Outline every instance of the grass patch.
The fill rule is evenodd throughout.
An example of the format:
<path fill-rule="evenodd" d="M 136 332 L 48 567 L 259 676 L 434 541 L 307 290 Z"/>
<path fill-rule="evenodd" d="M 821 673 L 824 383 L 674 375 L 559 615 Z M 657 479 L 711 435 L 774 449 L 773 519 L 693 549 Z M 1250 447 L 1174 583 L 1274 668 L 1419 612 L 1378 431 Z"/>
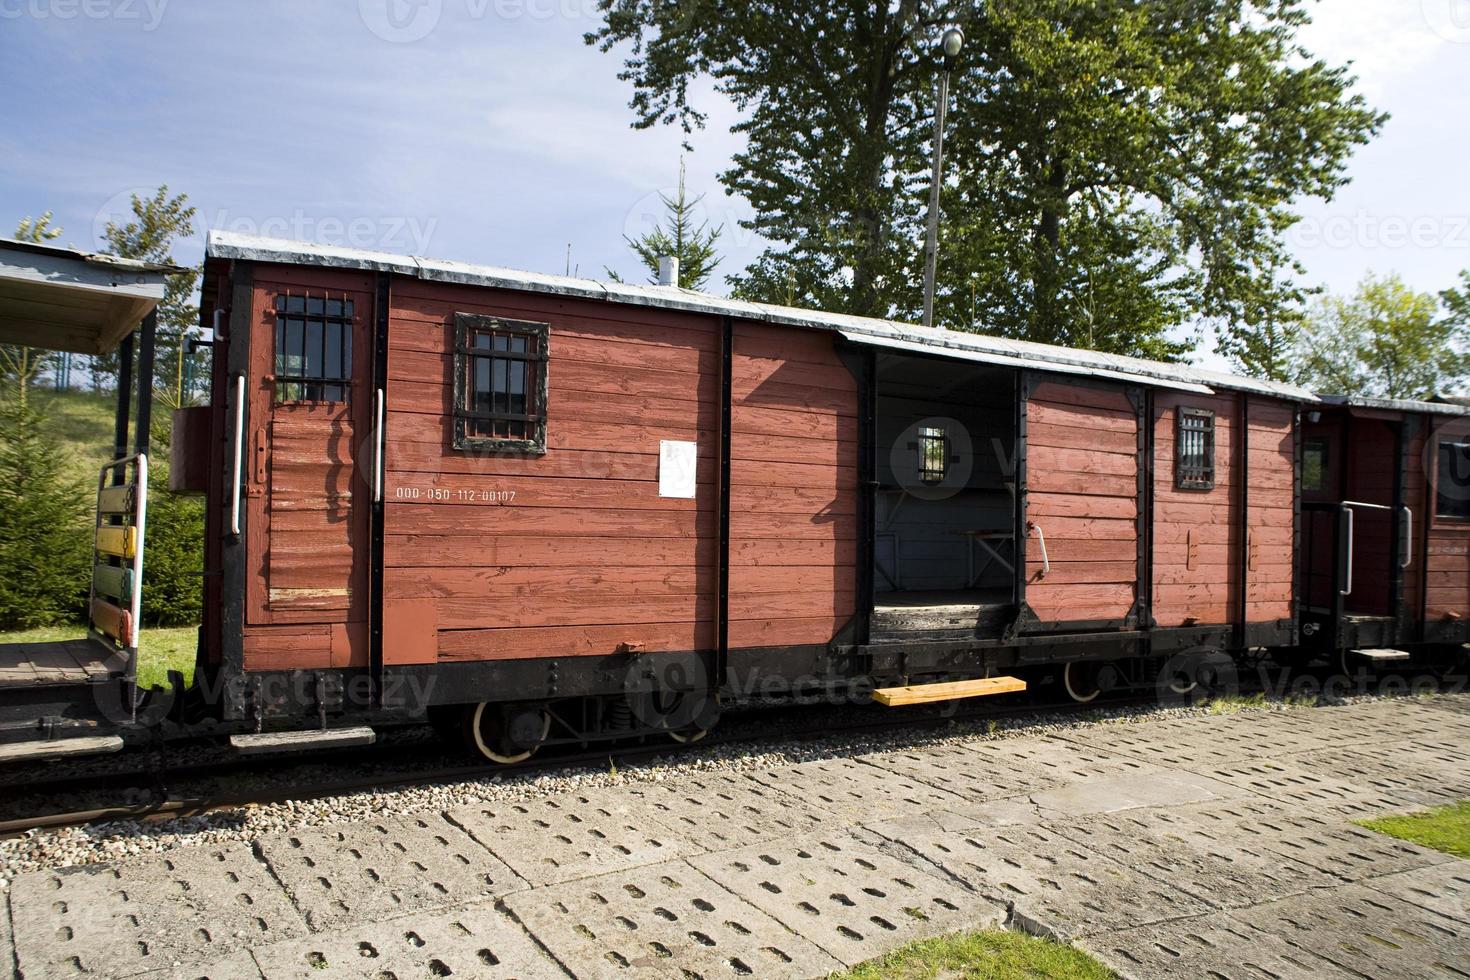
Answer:
<path fill-rule="evenodd" d="M 1070 946 L 1010 931 L 975 931 L 911 943 L 883 957 L 833 975 L 833 980 L 1008 980 L 1112 980 L 1115 975 L 1088 955 Z"/>
<path fill-rule="evenodd" d="M 1259 709 L 1267 707 L 1267 700 L 1265 694 L 1258 694 L 1224 696 L 1210 700 L 1205 706 L 1208 713 L 1214 715 L 1230 715 L 1247 710 Z"/>
<path fill-rule="evenodd" d="M 116 401 L 115 395 L 78 391 L 55 392 L 40 389 L 30 393 L 31 404 L 42 416 L 42 430 L 54 440 L 67 461 L 67 470 L 74 478 L 82 480 L 88 487 L 95 487 L 100 466 L 112 458 Z M 134 433 L 130 431 L 130 443 Z"/>
<path fill-rule="evenodd" d="M 1359 821 L 1360 825 L 1369 829 L 1462 858 L 1470 859 L 1470 799 L 1424 811 L 1400 816 L 1392 816 Z"/>
<path fill-rule="evenodd" d="M 166 684 L 168 670 L 177 670 L 183 673 L 186 683 L 192 680 L 197 642 L 197 626 L 172 628 L 143 628 L 141 639 L 138 679 L 141 686 L 146 687 Z M 83 638 L 87 634 L 82 626 L 69 625 L 0 633 L 0 644 L 49 642 Z"/>

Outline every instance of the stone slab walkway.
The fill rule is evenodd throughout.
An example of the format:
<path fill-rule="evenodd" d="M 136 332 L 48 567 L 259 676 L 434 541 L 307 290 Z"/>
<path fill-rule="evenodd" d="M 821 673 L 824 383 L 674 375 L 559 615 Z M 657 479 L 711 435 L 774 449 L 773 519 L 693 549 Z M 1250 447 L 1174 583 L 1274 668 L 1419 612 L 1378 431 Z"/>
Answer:
<path fill-rule="evenodd" d="M 1470 796 L 1470 696 L 1087 726 L 1051 735 L 943 744 L 752 772 L 703 772 L 673 780 L 286 833 L 241 846 L 184 848 L 123 863 L 24 874 L 0 901 L 0 977 L 278 978 L 369 977 L 815 977 L 877 956 L 905 942 L 964 929 L 1007 925 L 1077 944 L 1126 978 L 1470 977 L 1470 863 L 1365 830 L 1352 821 Z"/>

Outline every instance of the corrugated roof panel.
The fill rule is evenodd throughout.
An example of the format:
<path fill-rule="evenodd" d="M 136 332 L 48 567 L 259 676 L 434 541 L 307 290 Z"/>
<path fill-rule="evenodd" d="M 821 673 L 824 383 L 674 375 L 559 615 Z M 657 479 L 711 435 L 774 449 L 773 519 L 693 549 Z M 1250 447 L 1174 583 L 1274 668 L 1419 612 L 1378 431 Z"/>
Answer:
<path fill-rule="evenodd" d="M 1241 390 L 1304 403 L 1317 400 L 1313 394 L 1299 387 L 1197 369 L 1188 365 L 1161 362 L 864 317 L 741 301 L 673 287 L 628 284 L 535 273 L 452 261 L 408 257 L 379 252 L 210 231 L 206 252 L 210 257 L 392 271 L 422 279 L 537 292 L 724 316 L 799 328 L 832 330 L 860 342 L 902 342 L 938 355 L 1001 363 L 1000 358 L 1013 358 L 1021 365 L 1072 374 L 1091 374 L 1157 386 L 1204 392 L 1216 389 Z"/>
<path fill-rule="evenodd" d="M 904 339 L 850 331 L 839 331 L 840 335 L 849 341 L 903 352 L 1019 368 L 1039 369 L 1057 373 L 1082 376 L 1138 384 L 1140 379 L 1136 375 L 1104 368 L 1055 362 L 1039 362 L 1035 359 L 991 351 L 952 347 L 942 347 Z M 1206 394 L 1213 393 L 1212 389 L 1206 386 L 1186 381 L 1171 379 L 1149 378 L 1148 383 L 1154 386 Z"/>

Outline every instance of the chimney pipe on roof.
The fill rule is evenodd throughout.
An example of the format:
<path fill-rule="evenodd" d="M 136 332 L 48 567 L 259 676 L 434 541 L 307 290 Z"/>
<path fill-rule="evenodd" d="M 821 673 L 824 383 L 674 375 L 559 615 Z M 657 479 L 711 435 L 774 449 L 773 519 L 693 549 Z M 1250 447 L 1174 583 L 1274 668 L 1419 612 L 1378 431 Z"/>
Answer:
<path fill-rule="evenodd" d="M 660 256 L 658 264 L 658 284 L 662 286 L 670 286 L 677 287 L 679 283 L 679 259 L 674 256 Z"/>

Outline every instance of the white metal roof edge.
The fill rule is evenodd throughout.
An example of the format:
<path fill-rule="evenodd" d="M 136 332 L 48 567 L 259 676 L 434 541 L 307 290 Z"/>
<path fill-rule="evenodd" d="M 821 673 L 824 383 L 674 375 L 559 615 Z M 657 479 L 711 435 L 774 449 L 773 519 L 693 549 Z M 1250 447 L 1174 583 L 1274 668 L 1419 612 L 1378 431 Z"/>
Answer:
<path fill-rule="evenodd" d="M 100 266 L 162 282 L 168 275 L 182 273 L 189 270 L 172 264 L 147 262 L 104 253 L 92 252 L 45 242 L 32 242 L 0 235 L 0 252 L 30 253 L 48 256 L 58 260 L 70 260 Z"/>
<path fill-rule="evenodd" d="M 1199 392 L 1223 388 L 1245 391 L 1298 402 L 1315 402 L 1317 396 L 1299 387 L 1198 369 L 1189 365 L 1168 363 L 857 316 L 743 301 L 679 288 L 601 281 L 372 251 L 210 230 L 205 250 L 208 257 L 396 272 L 422 279 L 619 302 L 694 313 L 728 316 L 785 326 L 836 331 L 857 341 L 899 340 L 931 354 L 1009 363 L 1065 373 L 1082 374 Z"/>
<path fill-rule="evenodd" d="M 1036 361 L 1014 355 L 955 347 L 937 348 L 932 345 L 898 338 L 841 329 L 840 335 L 849 341 L 913 353 L 992 364 L 1113 380 L 1137 382 L 1137 376 L 1100 368 L 1054 362 L 1048 362 L 1039 366 Z M 1179 380 L 1150 378 L 1149 383 L 1156 386 L 1197 393 L 1212 394 L 1212 389 L 1203 385 Z"/>
<path fill-rule="evenodd" d="M 1396 399 L 1361 396 L 1327 395 L 1320 399 L 1324 404 L 1387 410 L 1456 416 L 1470 415 L 1470 406 L 1448 403 L 1406 399 Z"/>

